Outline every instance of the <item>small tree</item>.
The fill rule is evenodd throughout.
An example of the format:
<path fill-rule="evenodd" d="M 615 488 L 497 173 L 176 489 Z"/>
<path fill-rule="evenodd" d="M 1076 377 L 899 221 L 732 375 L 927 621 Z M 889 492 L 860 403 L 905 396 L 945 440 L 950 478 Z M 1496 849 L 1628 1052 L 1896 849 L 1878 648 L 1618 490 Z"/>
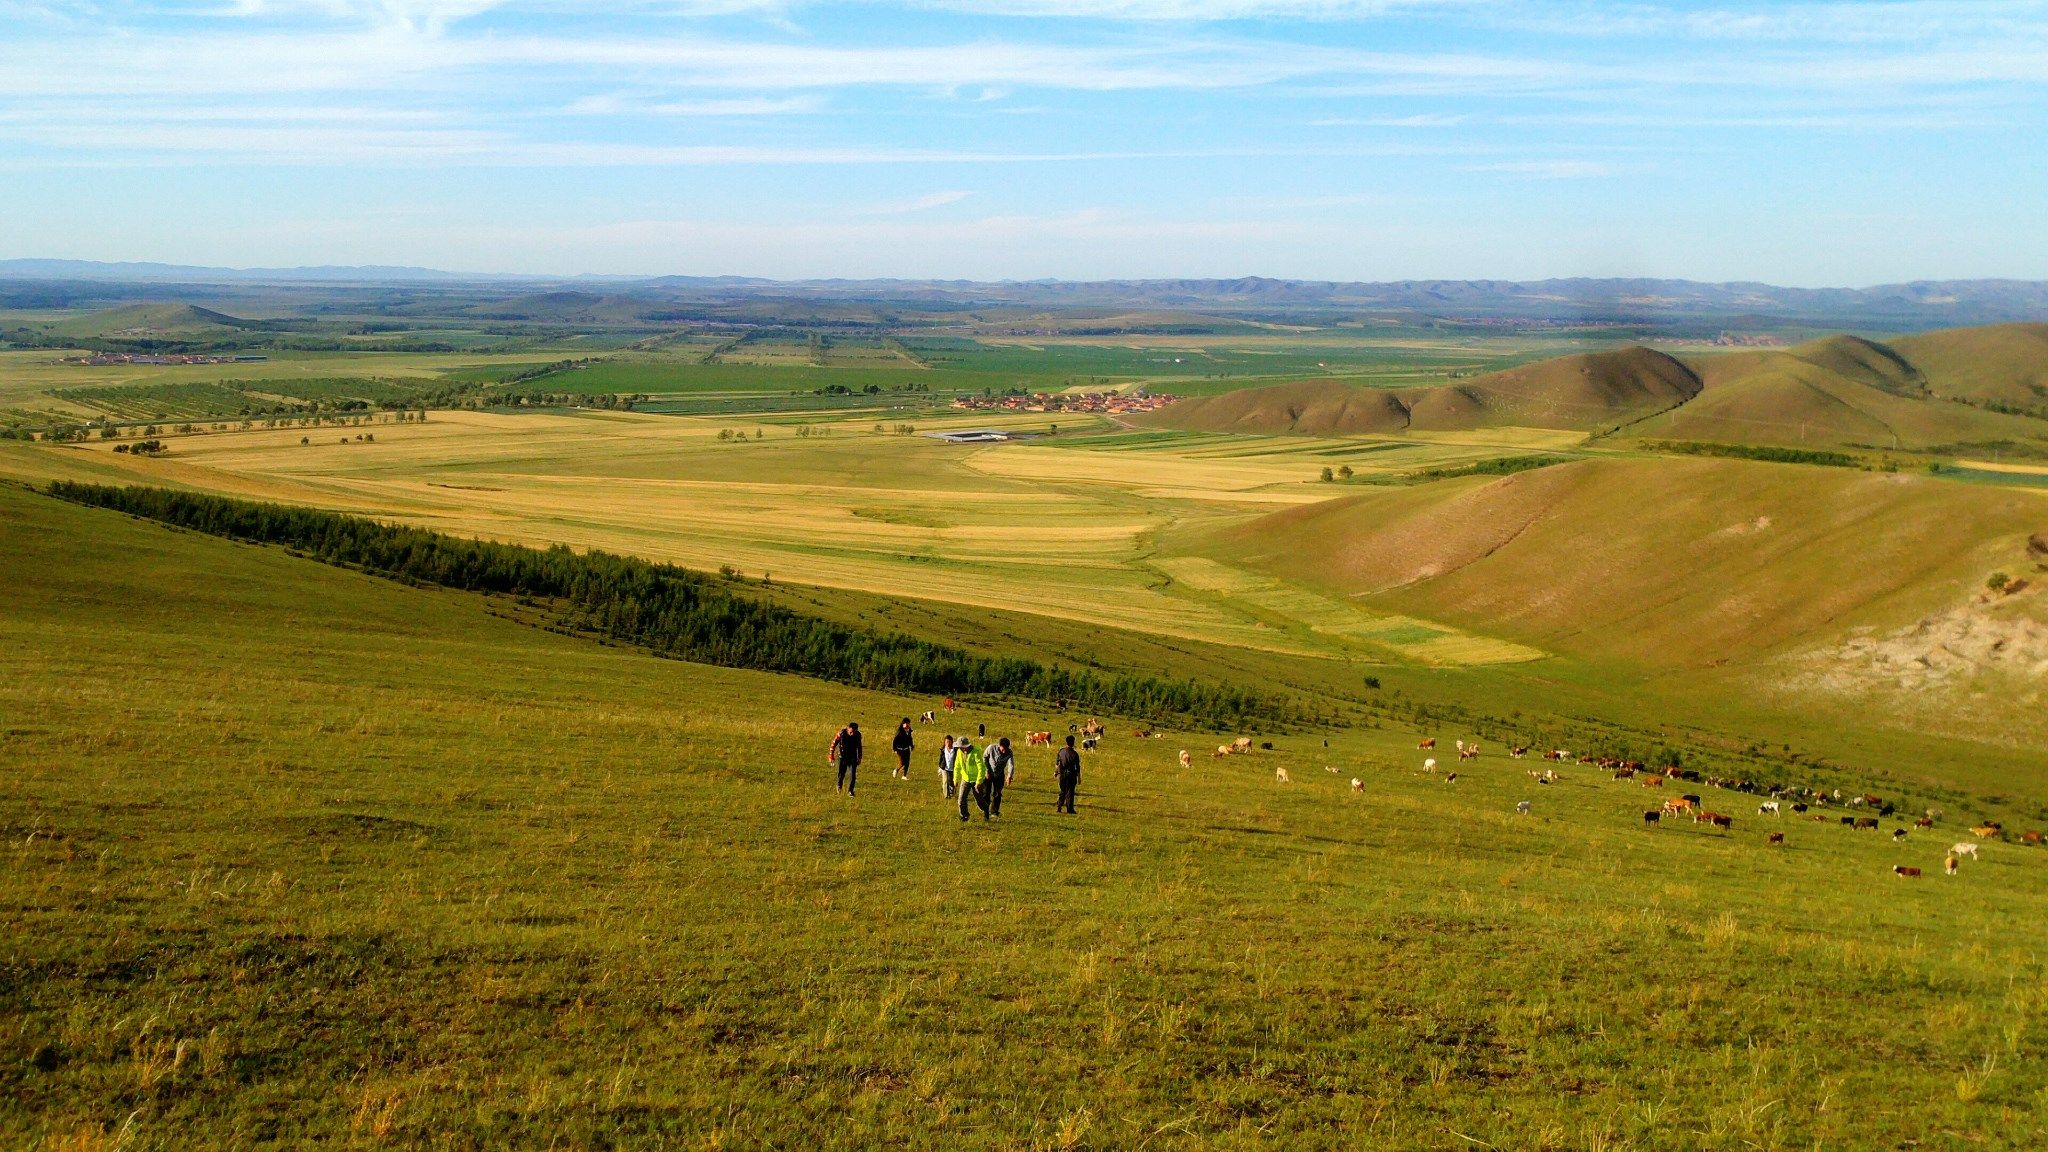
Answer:
<path fill-rule="evenodd" d="M 1348 464 L 1341 466 L 1338 470 L 1338 474 L 1342 479 L 1349 480 L 1354 476 L 1354 470 Z"/>
<path fill-rule="evenodd" d="M 1320 478 L 1321 482 L 1333 482 L 1335 478 L 1333 471 L 1330 467 L 1326 466 L 1321 469 Z"/>
<path fill-rule="evenodd" d="M 2011 584 L 2011 577 L 2003 571 L 1993 572 L 1985 584 L 1989 590 L 1995 593 L 2003 593 Z"/>
<path fill-rule="evenodd" d="M 302 446 L 310 445 L 310 437 L 306 436 L 302 436 L 300 442 Z"/>

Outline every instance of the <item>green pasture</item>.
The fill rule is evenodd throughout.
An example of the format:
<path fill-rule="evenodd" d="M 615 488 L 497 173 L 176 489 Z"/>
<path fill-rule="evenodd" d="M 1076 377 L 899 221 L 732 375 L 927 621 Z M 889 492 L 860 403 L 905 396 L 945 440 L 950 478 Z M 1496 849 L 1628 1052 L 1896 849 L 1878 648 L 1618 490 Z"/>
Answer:
<path fill-rule="evenodd" d="M 1026 753 L 1000 823 L 960 822 L 939 795 L 923 742 L 910 782 L 889 780 L 881 742 L 893 720 L 934 703 L 654 659 L 515 623 L 520 605 L 402 587 L 262 549 L 182 534 L 10 490 L 0 492 L 0 553 L 10 587 L 0 691 L 10 723 L 0 751 L 1 1135 L 14 1148 L 366 1147 L 1527 1148 L 2039 1147 L 2048 1071 L 2040 1057 L 2048 984 L 2036 940 L 2048 852 L 1992 843 L 1954 879 L 1939 874 L 1955 821 L 1901 844 L 1826 822 L 1757 819 L 1730 794 L 1731 831 L 1640 821 L 1656 794 L 1576 766 L 1545 786 L 1493 749 L 1450 784 L 1421 770 L 1412 729 L 1276 737 L 1277 751 L 1213 760 L 1214 732 L 1134 740 L 1120 723 L 1085 769 L 1079 817 L 1054 817 L 1043 751 Z M 874 748 L 857 800 L 833 793 L 823 744 L 847 718 L 860 718 Z M 1015 734 L 1059 719 L 973 703 L 948 725 Z"/>

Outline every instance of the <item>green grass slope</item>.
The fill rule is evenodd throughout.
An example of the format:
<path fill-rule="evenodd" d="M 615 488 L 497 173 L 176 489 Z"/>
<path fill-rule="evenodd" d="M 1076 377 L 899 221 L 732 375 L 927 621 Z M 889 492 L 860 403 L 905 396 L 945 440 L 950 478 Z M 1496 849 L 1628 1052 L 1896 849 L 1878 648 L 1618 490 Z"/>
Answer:
<path fill-rule="evenodd" d="M 1860 447 L 1910 450 L 1989 441 L 2048 441 L 2048 422 L 1988 411 L 1953 401 L 1960 392 L 1935 390 L 1930 377 L 1898 349 L 1852 336 L 1835 336 L 1782 351 L 1759 351 L 1694 357 L 1692 363 L 1704 385 L 1696 400 L 1633 425 L 1628 433 L 1648 437 L 1813 448 Z M 1982 341 L 1950 340 L 1935 344 L 1951 353 L 1940 367 L 1944 380 L 1955 379 L 1965 362 L 2003 373 L 1991 360 L 1956 348 Z"/>
<path fill-rule="evenodd" d="M 1843 334 L 1787 349 L 1690 356 L 1684 361 L 1641 347 L 1539 361 L 1460 383 L 1386 391 L 1333 380 L 1306 381 L 1189 399 L 1149 418 L 1148 423 L 1191 430 L 1329 435 L 1463 430 L 1503 425 L 1593 431 L 1619 429 L 1629 436 L 1793 447 L 1919 450 L 1997 441 L 2048 443 L 2048 404 L 2048 325 L 2007 325 L 1905 337 L 1889 345 Z"/>
<path fill-rule="evenodd" d="M 910 783 L 888 781 L 879 748 L 857 801 L 836 797 L 821 762 L 825 735 L 851 715 L 874 730 L 919 704 L 789 679 L 666 662 L 493 618 L 513 606 L 426 591 L 0 489 L 0 713 L 0 940 L 0 1142 L 22 1148 L 208 1147 L 1245 1148 L 2042 1146 L 2048 972 L 2033 946 L 2048 853 L 1995 843 L 1957 879 L 1937 874 L 1952 828 L 1908 842 L 1790 819 L 1780 848 L 1742 811 L 1728 833 L 1641 823 L 1642 790 L 1580 771 L 1544 788 L 1498 758 L 1467 765 L 1456 786 L 1415 772 L 1413 732 L 1358 732 L 1182 770 L 1170 741 L 1111 740 L 1089 761 L 1079 818 L 1054 817 L 1042 751 L 1026 756 L 1002 823 L 962 825 L 943 808 L 923 753 Z M 1041 718 L 974 710 L 953 722 L 1008 731 Z"/>
<path fill-rule="evenodd" d="M 230 336 L 252 326 L 252 322 L 191 304 L 153 303 L 132 305 L 59 322 L 48 327 L 49 332 L 57 336 L 119 340 L 196 340 Z"/>
<path fill-rule="evenodd" d="M 1914 366 L 1934 395 L 1977 402 L 1994 402 L 2029 409 L 2048 410 L 2048 322 L 1935 331 L 1891 340 L 1890 346 Z"/>
<path fill-rule="evenodd" d="M 1468 480 L 1373 492 L 1269 516 L 1229 531 L 1217 544 L 1224 554 L 1285 578 L 1567 653 L 1690 668 L 1806 645 L 1859 623 L 1900 622 L 1967 597 L 1995 567 L 2025 565 L 2027 536 L 2048 527 L 2048 503 L 2035 494 L 1916 477 L 1725 460 L 1590 460 L 1489 480 Z"/>
<path fill-rule="evenodd" d="M 1166 426 L 1208 431 L 1345 435 L 1406 431 L 1453 431 L 1505 425 L 1572 430 L 1591 430 L 1629 421 L 1681 404 L 1699 391 L 1699 381 L 1687 366 L 1661 352 L 1635 347 L 1609 352 L 1572 355 L 1492 373 L 1464 383 L 1394 390 L 1358 386 L 1331 380 L 1290 383 L 1186 400 L 1159 413 L 1151 422 Z"/>

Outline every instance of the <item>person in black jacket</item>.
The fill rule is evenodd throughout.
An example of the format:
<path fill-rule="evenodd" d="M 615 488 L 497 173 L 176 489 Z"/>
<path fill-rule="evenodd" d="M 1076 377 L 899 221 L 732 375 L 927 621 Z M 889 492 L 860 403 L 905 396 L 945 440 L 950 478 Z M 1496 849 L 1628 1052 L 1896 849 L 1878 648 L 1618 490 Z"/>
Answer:
<path fill-rule="evenodd" d="M 899 768 L 892 774 L 896 777 L 908 780 L 909 776 L 911 759 L 914 748 L 914 741 L 911 720 L 906 716 L 901 722 L 892 742 L 892 748 L 899 760 Z"/>
<path fill-rule="evenodd" d="M 1067 735 L 1064 747 L 1057 752 L 1055 758 L 1055 768 L 1059 790 L 1056 811 L 1076 815 L 1075 798 L 1081 771 L 1081 759 L 1075 748 L 1075 736 Z"/>
<path fill-rule="evenodd" d="M 833 739 L 828 758 L 836 762 L 838 771 L 838 789 L 849 796 L 854 795 L 858 767 L 862 759 L 862 738 L 857 722 L 849 722 Z"/>

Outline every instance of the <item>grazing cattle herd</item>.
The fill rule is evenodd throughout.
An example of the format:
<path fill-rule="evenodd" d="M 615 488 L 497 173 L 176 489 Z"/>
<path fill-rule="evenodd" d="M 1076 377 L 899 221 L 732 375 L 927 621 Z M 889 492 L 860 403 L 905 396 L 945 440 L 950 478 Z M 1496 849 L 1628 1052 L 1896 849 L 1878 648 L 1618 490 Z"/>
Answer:
<path fill-rule="evenodd" d="M 1671 780 L 1726 791 L 1763 795 L 1756 808 L 1756 816 L 1782 820 L 1787 810 L 1826 823 L 1830 814 L 1812 810 L 1834 807 L 1853 810 L 1839 815 L 1839 824 L 1852 830 L 1880 831 L 1883 818 L 1895 816 L 1897 806 L 1872 793 L 1845 795 L 1841 789 L 1761 784 L 1750 780 L 1707 775 L 1674 765 L 1651 767 L 1640 761 L 1611 756 L 1576 756 L 1562 748 L 1542 752 L 1541 759 L 1552 764 L 1575 764 L 1610 771 L 1615 782 L 1631 781 L 1644 788 L 1665 789 Z M 1690 816 L 1692 823 L 1716 831 L 1733 831 L 1733 817 L 1705 808 L 1702 794 L 1690 792 L 1666 797 L 1657 807 L 1640 810 L 1645 828 L 1668 823 L 1668 817 Z M 1215 747 L 1214 759 L 1275 751 L 1275 743 L 1239 737 Z M 1958 876 L 1962 859 L 1979 860 L 1979 843 L 1959 840 L 1946 851 L 1941 865 L 1947 875 Z M 1105 724 L 1092 719 L 1068 725 L 1085 749 L 1095 749 L 1107 733 Z M 1481 759 L 1481 743 L 1458 738 L 1452 742 L 1461 763 Z M 1913 830 L 1932 830 L 1945 815 L 1940 808 L 1929 808 L 1911 820 Z M 2004 840 L 2002 824 L 1988 821 L 1969 828 L 1976 840 Z M 1547 786 L 1565 782 L 1555 767 L 1526 772 L 1536 785 Z M 1053 745 L 1053 732 L 1045 730 L 1025 732 L 1025 743 L 1033 748 Z M 1896 863 L 1891 870 L 1898 879 L 1922 876 L 1921 867 Z M 2043 832 L 2031 830 L 2019 834 L 2020 844 L 2043 846 Z M 1892 844 L 1903 844 L 1913 837 L 1907 827 L 1897 826 L 1889 833 Z M 1787 833 L 1773 830 L 1765 838 L 1769 845 L 1787 846 Z M 1349 778 L 1349 792 L 1360 797 L 1368 790 L 1360 777 Z M 1133 738 L 1162 738 L 1164 734 L 1143 726 L 1132 731 Z M 1533 815 L 1534 802 L 1523 798 L 1514 805 L 1518 815 Z M 1282 765 L 1273 771 L 1277 784 L 1293 783 L 1288 769 Z M 1509 745 L 1508 756 L 1521 760 L 1531 749 L 1526 745 Z M 1434 756 L 1423 758 L 1422 773 L 1434 775 L 1439 764 Z M 1182 748 L 1177 757 L 1182 769 L 1193 767 L 1193 754 Z M 1437 737 L 1423 737 L 1417 743 L 1418 751 L 1434 751 Z M 939 710 L 922 712 L 919 720 L 932 723 Z M 960 705 L 949 698 L 941 707 L 949 714 Z M 1445 784 L 1457 782 L 1458 772 L 1444 773 Z M 1340 775 L 1338 766 L 1324 765 L 1327 773 Z"/>
<path fill-rule="evenodd" d="M 1562 748 L 1542 752 L 1543 761 L 1592 766 L 1611 771 L 1613 779 L 1661 789 L 1672 779 L 1728 791 L 1765 794 L 1756 809 L 1757 816 L 1782 819 L 1786 811 L 1803 815 L 1820 806 L 1877 811 L 1878 815 L 1842 814 L 1839 823 L 1853 830 L 1881 830 L 1882 818 L 1895 815 L 1895 805 L 1872 793 L 1846 795 L 1839 789 L 1762 785 L 1749 780 L 1706 775 L 1674 766 L 1652 768 L 1639 761 L 1603 756 L 1574 756 Z M 1693 823 L 1715 830 L 1733 831 L 1733 817 L 1704 808 L 1701 794 L 1689 793 L 1668 798 L 1658 807 L 1641 811 L 1644 826 L 1659 825 L 1669 816 L 1689 815 Z M 1962 857 L 1978 858 L 1977 843 L 1956 843 L 1946 854 L 1943 864 L 1946 875 L 1957 875 Z M 1216 748 L 1216 758 L 1250 753 L 1254 743 L 1247 737 Z M 1461 762 L 1480 758 L 1481 744 L 1457 738 L 1452 742 Z M 1914 829 L 1932 829 L 1944 813 L 1931 807 L 1911 821 Z M 2003 838 L 2002 825 L 1989 821 L 1970 829 L 1980 839 Z M 1563 778 L 1552 768 L 1527 773 L 1539 786 L 1561 782 Z M 1921 867 L 1895 864 L 1892 873 L 1901 879 L 1922 876 Z M 1893 828 L 1889 840 L 1897 845 L 1911 838 L 1911 831 L 1902 826 Z M 2019 839 L 2027 845 L 2042 845 L 2043 833 L 2028 830 Z M 1787 845 L 1786 832 L 1772 831 L 1765 836 L 1768 845 Z M 1418 751 L 1433 751 L 1438 744 L 1436 736 L 1418 739 Z M 1514 809 L 1521 816 L 1533 813 L 1533 802 L 1520 799 Z M 1361 778 L 1350 778 L 1350 793 L 1362 796 L 1366 789 Z M 1509 746 L 1509 755 L 1519 760 L 1531 750 L 1527 745 Z M 1438 760 L 1429 756 L 1421 762 L 1424 774 L 1435 774 Z M 1285 767 L 1274 770 L 1277 782 L 1292 782 Z M 1459 773 L 1449 772 L 1442 777 L 1446 783 L 1457 781 Z M 1273 750 L 1272 742 L 1260 742 L 1258 749 Z M 1189 764 L 1188 753 L 1181 753 L 1183 767 Z M 1826 821 L 1826 814 L 1815 814 L 1812 819 Z M 1326 765 L 1326 771 L 1335 774 L 1339 769 Z"/>

